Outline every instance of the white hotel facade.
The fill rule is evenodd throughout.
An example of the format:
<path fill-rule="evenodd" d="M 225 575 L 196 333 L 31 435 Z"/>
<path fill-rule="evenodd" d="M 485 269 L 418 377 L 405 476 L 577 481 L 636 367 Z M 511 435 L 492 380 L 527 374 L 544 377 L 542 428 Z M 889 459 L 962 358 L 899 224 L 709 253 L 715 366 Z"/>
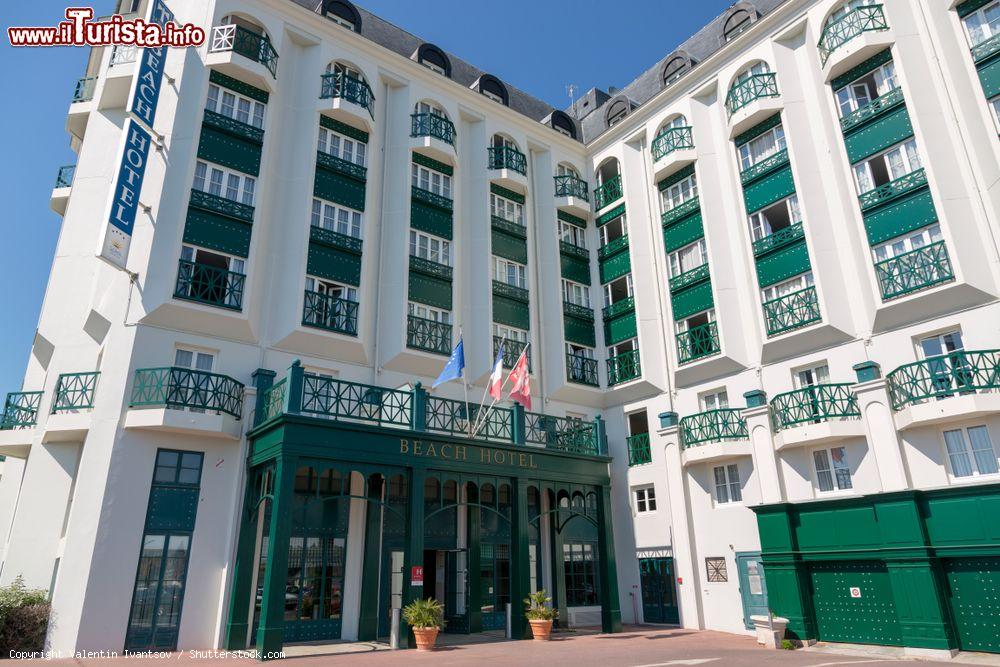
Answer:
<path fill-rule="evenodd" d="M 50 592 L 54 614 L 47 639 L 52 649 L 276 648 L 295 641 L 373 639 L 387 635 L 389 610 L 423 594 L 444 600 L 452 632 L 500 629 L 505 602 L 513 601 L 514 636 L 526 632 L 517 601 L 538 587 L 552 592 L 563 624 L 620 630 L 622 623 L 669 623 L 746 634 L 768 609 L 789 619 L 789 638 L 902 646 L 919 652 L 1000 651 L 1000 260 L 1000 3 L 996 0 L 759 0 L 737 3 L 621 91 L 592 90 L 562 112 L 343 0 L 170 1 L 176 20 L 204 26 L 210 37 L 201 48 L 170 49 L 126 272 L 98 258 L 138 60 L 127 48 L 94 48 L 65 125 L 78 162 L 61 170 L 51 203 L 64 220 L 23 386 L 7 395 L 0 431 L 0 585 L 17 578 Z M 509 366 L 529 341 L 534 412 L 505 404 L 476 438 L 468 438 L 461 382 L 428 390 L 462 332 L 470 397 L 479 399 L 501 339 Z M 119 9 L 146 15 L 148 2 L 137 0 Z"/>

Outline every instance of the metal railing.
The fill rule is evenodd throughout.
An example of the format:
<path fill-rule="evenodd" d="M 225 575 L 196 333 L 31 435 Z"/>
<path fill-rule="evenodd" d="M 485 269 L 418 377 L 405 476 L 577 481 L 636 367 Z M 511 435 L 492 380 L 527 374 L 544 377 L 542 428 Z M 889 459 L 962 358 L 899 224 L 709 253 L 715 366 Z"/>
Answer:
<path fill-rule="evenodd" d="M 527 163 L 525 154 L 512 147 L 506 146 L 488 146 L 488 169 L 509 169 L 526 176 L 527 168 Z"/>
<path fill-rule="evenodd" d="M 180 259 L 177 279 L 174 294 L 176 298 L 237 310 L 241 309 L 246 275 L 216 267 Z"/>
<path fill-rule="evenodd" d="M 347 421 L 360 421 L 379 425 L 409 428 L 412 423 L 413 399 L 410 391 L 380 387 L 303 373 L 301 379 L 301 405 L 295 406 L 301 414 L 332 418 Z"/>
<path fill-rule="evenodd" d="M 411 186 L 411 198 L 449 211 L 453 211 L 453 200 L 428 190 L 423 189 L 415 186 Z"/>
<path fill-rule="evenodd" d="M 693 140 L 692 127 L 688 126 L 682 127 L 674 127 L 666 129 L 654 138 L 651 148 L 654 161 L 660 160 L 670 154 L 677 150 L 694 148 Z"/>
<path fill-rule="evenodd" d="M 254 126 L 210 110 L 204 110 L 203 123 L 213 127 L 246 139 L 255 143 L 262 144 L 264 133 L 263 129 Z"/>
<path fill-rule="evenodd" d="M 367 174 L 367 168 L 363 166 L 322 151 L 317 151 L 317 165 L 346 175 L 361 181 L 366 180 Z"/>
<path fill-rule="evenodd" d="M 314 327 L 354 336 L 358 334 L 358 302 L 305 289 L 302 322 L 304 326 Z"/>
<path fill-rule="evenodd" d="M 748 434 L 747 425 L 738 409 L 723 408 L 699 413 L 682 418 L 679 423 L 682 448 L 686 448 L 713 442 L 721 442 L 729 440 L 748 440 Z"/>
<path fill-rule="evenodd" d="M 554 176 L 555 190 L 555 196 L 560 197 L 576 197 L 585 201 L 589 201 L 588 183 L 584 180 L 571 175 L 559 175 Z"/>
<path fill-rule="evenodd" d="M 601 185 L 594 189 L 594 206 L 595 210 L 599 210 L 623 197 L 623 186 L 622 175 L 618 174 Z"/>
<path fill-rule="evenodd" d="M 628 247 L 629 243 L 628 233 L 623 235 L 612 240 L 598 248 L 598 256 L 601 261 L 623 249 Z"/>
<path fill-rule="evenodd" d="M 711 321 L 676 334 L 679 364 L 685 364 L 715 354 L 721 351 L 717 322 Z"/>
<path fill-rule="evenodd" d="M 629 467 L 651 463 L 651 456 L 650 439 L 649 432 L 626 436 L 628 463 Z"/>
<path fill-rule="evenodd" d="M 787 148 L 779 151 L 757 162 L 740 173 L 741 184 L 745 185 L 782 166 L 789 163 L 789 156 Z"/>
<path fill-rule="evenodd" d="M 669 280 L 669 288 L 671 292 L 675 292 L 693 284 L 700 282 L 710 277 L 710 272 L 708 263 L 707 262 L 699 266 L 672 277 Z"/>
<path fill-rule="evenodd" d="M 596 359 L 571 353 L 566 353 L 567 381 L 595 387 L 599 386 L 598 369 L 598 364 Z"/>
<path fill-rule="evenodd" d="M 590 255 L 588 250 L 586 247 L 582 247 L 566 241 L 560 240 L 560 252 L 577 257 L 584 260 L 589 260 Z"/>
<path fill-rule="evenodd" d="M 210 52 L 232 51 L 261 64 L 276 78 L 278 55 L 267 36 L 253 32 L 241 26 L 234 24 L 213 26 Z"/>
<path fill-rule="evenodd" d="M 503 345 L 503 353 L 502 364 L 504 368 L 513 368 L 527 344 L 527 343 L 515 340 L 507 339 L 501 336 L 494 335 L 492 338 L 493 343 L 492 352 L 493 358 L 495 358 L 500 349 L 501 342 Z M 529 370 L 531 370 L 531 351 L 529 347 L 527 355 Z"/>
<path fill-rule="evenodd" d="M 55 183 L 55 188 L 71 187 L 75 171 L 75 165 L 65 165 L 60 167 L 57 173 L 57 177 Z"/>
<path fill-rule="evenodd" d="M 593 322 L 595 318 L 594 316 L 594 312 L 591 308 L 566 301 L 563 301 L 563 313 L 569 316 L 590 321 Z"/>
<path fill-rule="evenodd" d="M 34 426 L 37 422 L 38 413 L 43 392 L 38 390 L 28 392 L 11 392 L 6 395 L 2 415 L 0 415 L 0 430 L 7 430 L 23 428 Z"/>
<path fill-rule="evenodd" d="M 360 78 L 339 71 L 321 75 L 321 86 L 320 99 L 340 98 L 365 108 L 374 120 L 375 97 L 368 83 Z"/>
<path fill-rule="evenodd" d="M 607 360 L 608 385 L 613 386 L 641 377 L 641 367 L 639 354 L 639 350 L 631 350 L 616 355 L 610 356 Z"/>
<path fill-rule="evenodd" d="M 494 295 L 512 299 L 526 303 L 529 303 L 529 290 L 500 281 L 492 280 L 492 291 Z"/>
<path fill-rule="evenodd" d="M 314 225 L 310 225 L 310 240 L 337 248 L 353 254 L 361 254 L 363 245 L 362 239 Z"/>
<path fill-rule="evenodd" d="M 74 410 L 87 410 L 93 408 L 96 389 L 100 371 L 92 372 L 60 374 L 56 384 L 51 412 L 55 413 Z"/>
<path fill-rule="evenodd" d="M 413 315 L 407 315 L 407 347 L 443 355 L 450 355 L 452 339 L 452 325 Z"/>
<path fill-rule="evenodd" d="M 892 409 L 898 411 L 908 406 L 918 404 L 932 399 L 939 400 L 957 395 L 1000 391 L 1000 350 L 983 350 L 979 351 L 959 350 L 945 354 L 931 357 L 899 367 L 885 375 Z"/>
<path fill-rule="evenodd" d="M 808 325 L 821 319 L 821 315 L 815 288 L 811 286 L 762 303 L 767 332 L 769 336 L 773 336 Z"/>
<path fill-rule="evenodd" d="M 978 64 L 994 55 L 995 53 L 1000 52 L 1000 33 L 994 35 L 990 38 L 972 47 L 971 51 L 974 61 Z"/>
<path fill-rule="evenodd" d="M 76 82 L 72 99 L 72 103 L 84 102 L 92 100 L 96 88 L 97 77 L 83 77 Z"/>
<path fill-rule="evenodd" d="M 228 414 L 238 419 L 242 416 L 244 385 L 229 376 L 180 367 L 136 369 L 130 402 L 130 408 L 161 407 L 177 409 L 190 409 Z"/>
<path fill-rule="evenodd" d="M 452 267 L 438 262 L 411 255 L 409 258 L 409 269 L 433 277 L 448 281 L 452 281 L 454 272 Z"/>
<path fill-rule="evenodd" d="M 456 129 L 452 121 L 436 113 L 425 112 L 423 113 L 412 113 L 411 118 L 411 137 L 433 137 L 441 140 L 451 145 L 455 144 Z"/>
<path fill-rule="evenodd" d="M 254 214 L 254 206 L 196 189 L 192 189 L 189 201 L 189 205 L 249 223 L 252 223 Z"/>
<path fill-rule="evenodd" d="M 863 212 L 893 199 L 906 193 L 927 185 L 926 171 L 923 167 L 874 189 L 859 195 L 859 202 Z"/>
<path fill-rule="evenodd" d="M 860 419 L 860 412 L 855 394 L 851 391 L 851 383 L 823 384 L 804 387 L 800 389 L 779 394 L 773 397 L 769 403 L 775 432 L 806 423 L 819 423 L 833 420 Z"/>
<path fill-rule="evenodd" d="M 527 444 L 540 445 L 552 449 L 590 455 L 596 455 L 601 453 L 595 424 L 578 418 L 568 417 L 558 417 L 539 413 L 525 412 L 525 440 Z"/>
<path fill-rule="evenodd" d="M 818 43 L 822 64 L 825 65 L 830 56 L 839 48 L 864 32 L 888 30 L 888 26 L 884 14 L 882 5 L 864 5 L 856 8 L 834 21 L 827 23 L 823 30 Z"/>
<path fill-rule="evenodd" d="M 665 227 L 700 208 L 700 197 L 694 197 L 664 212 L 661 216 L 661 225 Z"/>
<path fill-rule="evenodd" d="M 132 63 L 136 60 L 138 53 L 138 47 L 135 45 L 117 45 L 113 47 L 109 62 L 110 67 L 120 64 Z"/>
<path fill-rule="evenodd" d="M 513 221 L 496 215 L 491 215 L 491 224 L 492 228 L 505 232 L 523 239 L 527 239 L 527 229 L 525 225 L 520 222 Z"/>
<path fill-rule="evenodd" d="M 955 279 L 953 269 L 944 240 L 934 243 L 874 264 L 883 299 L 887 301 Z"/>
<path fill-rule="evenodd" d="M 602 310 L 602 316 L 604 320 L 609 320 L 621 314 L 634 310 L 635 306 L 635 302 L 634 297 L 628 297 L 604 307 Z"/>
<path fill-rule="evenodd" d="M 779 96 L 776 74 L 771 72 L 753 74 L 736 81 L 728 91 L 725 102 L 727 111 L 730 116 L 758 99 Z"/>
<path fill-rule="evenodd" d="M 841 125 L 842 131 L 846 132 L 871 119 L 878 116 L 884 112 L 900 103 L 905 99 L 901 88 L 895 88 L 878 97 L 867 105 L 863 106 L 841 118 Z"/>
<path fill-rule="evenodd" d="M 759 257 L 771 251 L 799 240 L 804 237 L 804 230 L 801 222 L 797 222 L 753 242 L 752 247 L 755 258 Z"/>

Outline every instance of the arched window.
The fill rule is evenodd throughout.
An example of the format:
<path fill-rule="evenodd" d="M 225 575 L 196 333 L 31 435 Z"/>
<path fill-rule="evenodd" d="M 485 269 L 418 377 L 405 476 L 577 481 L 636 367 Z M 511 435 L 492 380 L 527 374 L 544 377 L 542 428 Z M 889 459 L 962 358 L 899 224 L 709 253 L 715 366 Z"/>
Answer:
<path fill-rule="evenodd" d="M 613 158 L 609 158 L 598 167 L 596 174 L 598 185 L 603 185 L 620 174 L 619 164 L 617 159 Z"/>
<path fill-rule="evenodd" d="M 566 113 L 556 110 L 551 113 L 550 119 L 551 127 L 562 134 L 574 139 L 576 138 L 576 130 L 575 123 Z"/>
<path fill-rule="evenodd" d="M 483 74 L 478 81 L 478 92 L 498 103 L 508 106 L 509 102 L 507 89 L 499 79 L 488 74 Z"/>
<path fill-rule="evenodd" d="M 491 143 L 493 147 L 498 148 L 503 147 L 518 151 L 520 151 L 515 141 L 511 138 L 505 135 L 497 133 L 493 135 Z"/>
<path fill-rule="evenodd" d="M 764 61 L 757 61 L 757 62 L 743 69 L 734 77 L 733 82 L 737 83 L 749 78 L 754 75 L 763 74 L 770 72 L 770 66 Z"/>
<path fill-rule="evenodd" d="M 674 128 L 687 127 L 688 123 L 685 116 L 681 114 L 675 116 L 661 127 L 658 133 L 658 135 L 666 131 Z"/>
<path fill-rule="evenodd" d="M 824 24 L 824 27 L 829 25 L 837 21 L 858 8 L 876 4 L 876 0 L 848 0 L 837 7 L 828 17 Z M 1000 17 L 1000 9 L 996 5 L 993 10 Z M 993 19 L 996 21 L 1000 19 Z"/>
<path fill-rule="evenodd" d="M 428 43 L 424 43 L 418 48 L 416 61 L 429 69 L 449 78 L 451 77 L 451 66 L 450 61 L 445 53 L 435 45 Z"/>
<path fill-rule="evenodd" d="M 443 118 L 448 118 L 447 114 L 441 106 L 435 102 L 430 100 L 422 100 L 415 105 L 414 109 L 414 113 L 421 114 L 427 113 L 436 115 Z"/>
<path fill-rule="evenodd" d="M 557 166 L 557 176 L 569 176 L 575 178 L 580 178 L 579 172 L 576 168 L 569 164 L 565 163 L 559 163 Z"/>
<path fill-rule="evenodd" d="M 223 25 L 235 25 L 257 35 L 268 37 L 266 31 L 262 25 L 253 19 L 248 17 L 230 14 L 223 17 L 220 23 Z"/>
<path fill-rule="evenodd" d="M 738 8 L 731 13 L 725 22 L 723 29 L 723 35 L 725 43 L 731 41 L 751 26 L 755 19 L 754 15 L 750 9 Z"/>
<path fill-rule="evenodd" d="M 626 117 L 629 111 L 627 100 L 620 99 L 610 103 L 606 118 L 608 127 L 612 127 Z"/>
<path fill-rule="evenodd" d="M 352 3 L 342 0 L 324 0 L 322 5 L 321 14 L 338 24 L 343 26 L 357 33 L 361 33 L 361 18 L 359 13 Z"/>
<path fill-rule="evenodd" d="M 663 86 L 669 86 L 684 75 L 691 68 L 691 63 L 689 59 L 683 56 L 676 56 L 668 61 L 663 71 Z"/>

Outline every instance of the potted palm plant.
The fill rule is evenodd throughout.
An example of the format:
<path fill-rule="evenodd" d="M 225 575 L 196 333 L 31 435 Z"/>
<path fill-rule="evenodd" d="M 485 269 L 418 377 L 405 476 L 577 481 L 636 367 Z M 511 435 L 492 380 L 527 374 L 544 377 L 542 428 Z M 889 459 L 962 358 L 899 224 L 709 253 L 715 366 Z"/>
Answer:
<path fill-rule="evenodd" d="M 546 641 L 550 639 L 551 632 L 554 619 L 558 617 L 558 611 L 549 606 L 551 599 L 544 590 L 539 590 L 524 599 L 525 612 L 535 640 Z"/>
<path fill-rule="evenodd" d="M 424 599 L 420 598 L 413 601 L 402 609 L 403 619 L 411 626 L 417 645 L 417 651 L 430 651 L 434 649 L 439 630 L 444 627 L 444 606 L 433 598 Z"/>

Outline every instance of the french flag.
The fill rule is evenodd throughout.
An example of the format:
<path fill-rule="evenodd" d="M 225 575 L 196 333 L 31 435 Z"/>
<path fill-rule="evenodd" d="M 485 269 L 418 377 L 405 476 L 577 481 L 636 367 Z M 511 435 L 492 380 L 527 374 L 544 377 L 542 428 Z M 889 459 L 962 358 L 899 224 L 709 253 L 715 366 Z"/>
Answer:
<path fill-rule="evenodd" d="M 494 364 L 489 383 L 489 394 L 494 400 L 498 401 L 502 399 L 503 375 L 503 355 L 505 342 L 501 341 Z"/>

